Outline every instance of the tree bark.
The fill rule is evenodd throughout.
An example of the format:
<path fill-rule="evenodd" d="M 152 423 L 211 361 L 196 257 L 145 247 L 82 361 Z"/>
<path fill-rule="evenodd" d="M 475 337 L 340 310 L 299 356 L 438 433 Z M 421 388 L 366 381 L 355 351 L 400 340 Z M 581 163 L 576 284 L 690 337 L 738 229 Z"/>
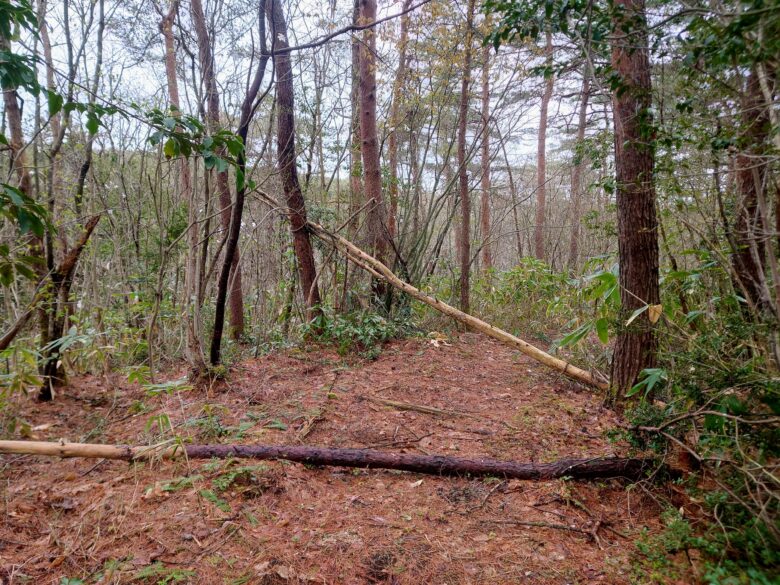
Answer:
<path fill-rule="evenodd" d="M 465 45 L 463 63 L 463 75 L 461 83 L 457 145 L 459 192 L 461 215 L 459 255 L 460 263 L 460 277 L 459 281 L 460 297 L 460 307 L 463 312 L 468 313 L 470 309 L 470 274 L 471 258 L 470 243 L 471 231 L 470 227 L 471 213 L 471 206 L 466 155 L 466 136 L 469 105 L 469 98 L 473 44 L 473 26 L 475 6 L 475 0 L 469 0 L 466 17 Z"/>
<path fill-rule="evenodd" d="M 388 215 L 388 236 L 391 240 L 395 237 L 397 229 L 398 197 L 399 190 L 398 165 L 398 129 L 401 124 L 401 102 L 403 98 L 403 91 L 406 75 L 406 70 L 409 14 L 405 14 L 401 17 L 400 30 L 400 36 L 398 45 L 399 55 L 399 63 L 393 85 L 391 110 L 390 115 L 390 130 L 388 138 L 388 157 L 390 180 L 389 191 L 390 209 Z M 402 11 L 406 12 L 411 5 L 411 0 L 404 0 Z"/>
<path fill-rule="evenodd" d="M 208 30 L 201 0 L 191 0 L 191 16 L 197 39 L 199 59 L 207 106 L 206 114 L 209 131 L 216 132 L 220 126 L 220 105 L 210 36 Z M 234 252 L 230 253 L 230 246 L 226 243 L 225 254 L 226 259 L 230 254 L 230 277 L 227 284 L 232 283 L 229 293 L 230 315 L 230 334 L 232 338 L 238 340 L 244 332 L 243 300 L 240 255 L 237 245 Z M 229 234 L 231 225 L 232 211 L 231 196 L 228 171 L 217 173 L 216 184 L 221 210 L 221 219 L 223 230 Z M 218 287 L 215 311 L 215 334 L 218 327 L 220 339 L 224 323 L 224 303 L 228 293 Z M 212 346 L 217 336 L 213 335 Z M 212 359 L 214 353 L 212 348 Z"/>
<path fill-rule="evenodd" d="M 735 159 L 735 173 L 737 197 L 737 212 L 733 231 L 736 249 L 732 256 L 734 272 L 747 296 L 749 305 L 755 308 L 759 318 L 763 318 L 772 313 L 773 305 L 764 267 L 767 256 L 767 218 L 758 202 L 765 198 L 767 166 L 766 154 L 770 125 L 766 108 L 761 97 L 758 75 L 753 70 L 747 79 L 742 106 L 742 132 L 740 150 Z"/>
<path fill-rule="evenodd" d="M 546 213 L 546 137 L 548 121 L 548 110 L 554 87 L 554 77 L 551 71 L 547 71 L 541 103 L 537 147 L 537 164 L 536 203 L 534 236 L 534 252 L 536 259 L 545 260 L 545 235 Z M 545 52 L 547 65 L 551 67 L 553 56 L 552 35 L 549 28 L 546 32 L 546 45 Z"/>
<path fill-rule="evenodd" d="M 587 120 L 587 111 L 590 87 L 590 72 L 589 67 L 586 63 L 583 78 L 579 111 L 577 136 L 575 148 L 574 161 L 571 178 L 571 232 L 568 265 L 571 271 L 576 270 L 579 262 L 579 246 L 581 226 L 580 221 L 583 194 L 582 177 L 584 165 L 584 157 L 583 150 Z"/>
<path fill-rule="evenodd" d="M 287 28 L 280 0 L 273 0 L 267 4 L 266 11 L 271 28 L 272 48 L 276 81 L 277 107 L 277 136 L 278 144 L 277 153 L 279 170 L 285 196 L 303 295 L 308 308 L 308 319 L 312 319 L 318 314 L 321 301 L 316 278 L 316 266 L 308 229 L 305 202 L 299 182 L 296 165 L 293 77 L 289 52 L 285 51 L 288 47 Z"/>
<path fill-rule="evenodd" d="M 484 128 L 481 146 L 481 235 L 483 243 L 481 253 L 483 270 L 488 271 L 493 268 L 492 246 L 490 242 L 491 222 L 490 197 L 491 183 L 489 147 L 490 141 L 489 123 L 490 119 L 490 47 L 486 44 L 483 48 L 482 93 L 482 115 Z"/>
<path fill-rule="evenodd" d="M 604 458 L 564 459 L 549 463 L 524 463 L 486 458 L 459 458 L 443 456 L 427 456 L 362 449 L 275 445 L 223 445 L 217 444 L 170 446 L 160 448 L 57 442 L 19 441 L 0 441 L 0 454 L 25 454 L 65 458 L 76 457 L 137 461 L 157 458 L 172 459 L 184 457 L 188 459 L 243 458 L 266 460 L 285 460 L 311 465 L 339 466 L 369 469 L 389 469 L 442 476 L 466 476 L 479 477 L 488 476 L 524 480 L 547 480 L 567 477 L 576 480 L 590 480 L 620 477 L 636 480 L 645 476 L 653 467 L 654 460 L 644 459 L 608 457 Z"/>
<path fill-rule="evenodd" d="M 361 136 L 365 194 L 366 200 L 370 205 L 368 211 L 368 228 L 372 243 L 372 250 L 375 257 L 384 261 L 389 247 L 385 204 L 382 192 L 382 185 L 376 115 L 376 30 L 372 27 L 364 30 L 360 53 L 359 81 L 361 114 L 360 126 Z M 360 24 L 370 23 L 376 20 L 377 6 L 376 0 L 360 0 Z M 381 281 L 375 281 L 372 287 L 375 296 L 378 300 L 384 296 L 385 291 Z"/>
<path fill-rule="evenodd" d="M 612 66 L 621 83 L 614 93 L 616 190 L 622 319 L 626 319 L 636 308 L 659 303 L 659 256 L 654 181 L 654 140 L 650 108 L 651 102 L 651 79 L 644 0 L 617 0 L 613 17 Z M 648 317 L 649 311 L 645 311 L 627 327 L 622 328 L 616 339 L 612 365 L 612 385 L 618 400 L 635 384 L 641 371 L 656 364 L 657 341 L 653 326 Z"/>

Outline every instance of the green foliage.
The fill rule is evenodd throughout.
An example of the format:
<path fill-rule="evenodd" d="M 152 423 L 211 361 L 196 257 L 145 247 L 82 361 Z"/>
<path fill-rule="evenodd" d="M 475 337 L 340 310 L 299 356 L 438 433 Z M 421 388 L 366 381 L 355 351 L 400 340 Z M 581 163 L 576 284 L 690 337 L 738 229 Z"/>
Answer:
<path fill-rule="evenodd" d="M 200 496 L 206 500 L 211 503 L 221 511 L 225 513 L 229 513 L 232 511 L 230 506 L 227 501 L 222 499 L 213 491 L 209 489 L 204 489 L 199 492 Z"/>
<path fill-rule="evenodd" d="M 163 393 L 170 395 L 177 392 L 192 390 L 192 385 L 188 383 L 186 376 L 181 378 L 159 383 L 144 383 L 142 385 L 148 396 L 156 396 Z"/>
<path fill-rule="evenodd" d="M 634 566 L 636 577 L 644 583 L 665 583 L 682 578 L 681 565 L 674 560 L 676 554 L 697 550 L 706 555 L 702 572 L 703 582 L 709 585 L 769 585 L 777 582 L 780 556 L 776 549 L 768 548 L 765 531 L 749 517 L 741 518 L 747 523 L 727 528 L 712 525 L 701 534 L 677 509 L 671 508 L 663 513 L 664 529 L 660 534 L 650 535 L 646 529 L 637 542 L 637 560 Z M 737 559 L 731 558 L 730 551 L 736 546 L 746 557 Z M 723 500 L 724 493 L 719 492 L 710 496 L 708 500 Z"/>
<path fill-rule="evenodd" d="M 356 351 L 363 357 L 370 359 L 376 358 L 380 354 L 382 344 L 392 339 L 403 337 L 412 333 L 413 329 L 410 320 L 386 318 L 371 312 L 365 311 L 343 314 L 324 310 L 313 321 L 302 326 L 302 332 L 305 337 L 321 342 L 335 345 L 341 355 Z"/>
<path fill-rule="evenodd" d="M 168 158 L 198 156 L 202 159 L 207 170 L 213 169 L 220 173 L 227 172 L 230 167 L 234 168 L 236 175 L 236 184 L 238 189 L 246 188 L 255 189 L 255 183 L 251 179 L 246 180 L 237 162 L 244 152 L 244 144 L 240 137 L 228 130 L 220 130 L 212 134 L 208 134 L 206 127 L 197 117 L 176 111 L 164 112 L 158 108 L 146 112 L 146 121 L 155 129 L 148 139 L 153 146 L 162 145 L 164 155 Z"/>
<path fill-rule="evenodd" d="M 158 561 L 141 569 L 134 574 L 132 578 L 134 582 L 142 582 L 157 585 L 171 585 L 177 583 L 184 583 L 190 581 L 197 576 L 194 571 L 171 567 L 166 567 L 163 563 Z"/>
<path fill-rule="evenodd" d="M 3 182 L 0 186 L 0 227 L 6 219 L 16 226 L 17 232 L 20 237 L 29 234 L 41 237 L 46 227 L 50 227 L 45 208 L 37 203 L 17 188 Z M 8 244 L 0 244 L 0 286 L 8 286 L 14 281 L 17 274 L 30 280 L 34 280 L 36 276 L 34 269 L 42 263 L 41 258 L 13 251 Z"/>
<path fill-rule="evenodd" d="M 547 341 L 551 332 L 564 326 L 577 316 L 572 302 L 576 295 L 576 290 L 567 274 L 552 271 L 548 265 L 534 258 L 524 257 L 512 268 L 506 271 L 480 275 L 475 278 L 473 284 L 473 296 L 477 312 L 489 322 L 515 334 L 526 335 L 535 335 Z"/>
<path fill-rule="evenodd" d="M 657 582 L 672 569 L 662 558 L 675 550 L 696 549 L 703 553 L 705 583 L 775 583 L 780 565 L 780 541 L 777 526 L 780 509 L 776 495 L 780 489 L 776 473 L 780 447 L 780 427 L 774 418 L 780 411 L 780 384 L 767 368 L 766 357 L 747 341 L 762 337 L 764 326 L 744 320 L 744 307 L 732 297 L 709 299 L 707 328 L 700 328 L 695 336 L 675 335 L 662 338 L 662 368 L 648 370 L 632 392 L 638 395 L 651 392 L 663 401 L 661 407 L 642 400 L 626 414 L 634 425 L 654 428 L 662 426 L 665 434 L 635 431 L 628 437 L 639 448 L 652 448 L 662 453 L 677 448 L 681 442 L 699 458 L 712 485 L 691 481 L 687 487 L 690 497 L 701 505 L 712 522 L 692 526 L 682 517 L 672 517 L 663 536 L 646 541 L 646 558 L 642 571 Z M 681 311 L 677 318 L 681 329 L 691 322 Z"/>
<path fill-rule="evenodd" d="M 31 389 L 40 387 L 42 382 L 37 373 L 37 367 L 40 354 L 34 350 L 20 346 L 11 346 L 0 353 L 0 360 L 9 365 L 8 371 L 0 374 L 0 412 L 4 408 L 10 396 L 16 393 L 24 393 Z"/>

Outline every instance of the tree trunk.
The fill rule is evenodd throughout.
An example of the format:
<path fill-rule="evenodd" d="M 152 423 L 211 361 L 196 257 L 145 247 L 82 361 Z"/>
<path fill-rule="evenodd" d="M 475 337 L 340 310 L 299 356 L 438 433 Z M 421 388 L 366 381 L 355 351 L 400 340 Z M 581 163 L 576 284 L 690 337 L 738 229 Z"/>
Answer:
<path fill-rule="evenodd" d="M 481 252 L 482 258 L 483 270 L 488 271 L 493 268 L 493 260 L 490 241 L 491 223 L 490 196 L 491 182 L 489 148 L 490 140 L 490 95 L 489 91 L 490 61 L 490 47 L 486 44 L 483 48 L 482 93 L 482 102 L 483 134 L 481 146 L 481 235 L 483 243 Z"/>
<path fill-rule="evenodd" d="M 284 460 L 306 464 L 381 469 L 390 469 L 443 476 L 491 476 L 509 479 L 532 480 L 547 480 L 567 477 L 576 480 L 588 480 L 621 477 L 640 480 L 653 466 L 653 460 L 610 457 L 603 458 L 565 459 L 549 463 L 523 463 L 485 458 L 458 458 L 442 456 L 428 456 L 363 449 L 278 445 L 188 445 L 157 448 L 114 445 L 28 441 L 0 441 L 0 453 L 61 457 L 79 457 L 134 461 L 156 458 L 172 459 L 183 457 L 190 459 L 211 459 L 244 458 L 266 460 Z"/>
<path fill-rule="evenodd" d="M 186 358 L 192 372 L 196 377 L 206 370 L 201 341 L 201 323 L 197 300 L 198 267 L 197 263 L 198 255 L 197 203 L 193 189 L 189 162 L 186 157 L 181 157 L 177 162 L 180 201 L 188 205 L 187 249 L 185 273 L 185 324 L 187 341 L 185 350 Z M 170 107 L 175 118 L 181 116 L 181 109 L 176 68 L 176 56 L 173 29 L 174 22 L 178 8 L 178 0 L 172 0 L 168 13 L 160 21 L 160 29 L 165 43 L 165 67 Z"/>
<path fill-rule="evenodd" d="M 318 314 L 321 301 L 316 278 L 316 266 L 308 229 L 305 202 L 299 182 L 296 163 L 293 76 L 289 52 L 284 51 L 288 48 L 286 20 L 279 0 L 273 0 L 267 4 L 266 12 L 271 29 L 272 47 L 276 80 L 277 108 L 277 147 L 278 165 L 284 192 L 304 299 L 308 308 L 308 319 L 312 319 Z"/>
<path fill-rule="evenodd" d="M 651 81 L 644 0 L 617 0 L 616 7 L 623 9 L 613 14 L 613 29 L 616 36 L 612 43 L 612 66 L 621 83 L 614 93 L 616 191 L 622 320 L 626 320 L 631 313 L 638 308 L 659 303 L 659 255 L 654 183 L 654 140 L 650 108 L 651 102 Z M 635 384 L 641 371 L 656 364 L 657 341 L 653 326 L 648 317 L 649 311 L 645 311 L 627 327 L 621 328 L 616 340 L 612 365 L 612 385 L 618 400 Z"/>
<path fill-rule="evenodd" d="M 67 251 L 61 263 L 53 269 L 50 275 L 51 288 L 48 292 L 48 300 L 51 305 L 49 331 L 51 332 L 48 339 L 42 340 L 40 373 L 43 381 L 37 398 L 42 401 L 50 401 L 53 397 L 53 388 L 65 384 L 64 371 L 62 365 L 59 345 L 49 345 L 61 338 L 64 328 L 66 312 L 64 308 L 68 298 L 78 260 L 100 219 L 101 215 L 94 215 L 85 225 L 80 237 L 71 249 Z"/>
<path fill-rule="evenodd" d="M 398 45 L 399 55 L 399 63 L 393 85 L 392 102 L 390 116 L 390 130 L 388 138 L 388 156 L 390 179 L 389 191 L 390 207 L 388 218 L 388 236 L 391 240 L 395 237 L 397 229 L 396 225 L 398 209 L 398 128 L 401 123 L 401 102 L 403 98 L 403 92 L 406 70 L 409 14 L 405 14 L 401 17 L 400 36 Z M 411 0 L 404 0 L 402 11 L 406 12 L 411 5 Z"/>
<path fill-rule="evenodd" d="M 568 264 L 570 271 L 576 271 L 579 261 L 579 248 L 581 212 L 583 191 L 582 180 L 584 157 L 583 149 L 587 122 L 587 111 L 590 87 L 590 72 L 589 67 L 586 63 L 582 84 L 577 136 L 574 157 L 574 164 L 571 177 L 571 234 Z"/>
<path fill-rule="evenodd" d="M 372 242 L 373 254 L 384 261 L 389 247 L 388 243 L 387 214 L 383 197 L 376 115 L 376 30 L 372 27 L 364 30 L 360 53 L 359 81 L 361 114 L 360 125 L 366 202 L 370 204 L 368 212 L 368 229 Z M 377 5 L 376 0 L 360 0 L 360 23 L 365 24 L 376 21 Z M 374 281 L 372 288 L 376 299 L 384 298 L 385 290 L 382 281 Z"/>
<path fill-rule="evenodd" d="M 463 63 L 463 77 L 461 83 L 457 145 L 459 192 L 461 215 L 459 257 L 460 261 L 460 277 L 459 281 L 460 297 L 460 307 L 463 312 L 468 313 L 470 309 L 470 269 L 471 261 L 470 240 L 471 232 L 470 228 L 471 208 L 467 167 L 466 144 L 467 118 L 468 118 L 473 36 L 473 25 L 475 5 L 475 0 L 469 0 L 467 9 L 466 20 L 465 45 Z"/>
<path fill-rule="evenodd" d="M 747 296 L 749 305 L 755 309 L 760 319 L 770 314 L 773 306 L 764 268 L 767 255 L 767 218 L 758 202 L 765 198 L 767 162 L 765 156 L 770 126 L 766 108 L 761 98 L 759 80 L 756 72 L 752 71 L 747 79 L 742 108 L 742 120 L 740 152 L 736 156 L 735 171 L 737 198 L 737 213 L 733 231 L 736 249 L 732 257 L 734 272 Z"/>
<path fill-rule="evenodd" d="M 191 0 L 191 16 L 197 39 L 200 65 L 206 96 L 208 129 L 212 133 L 218 131 L 220 126 L 220 106 L 211 43 L 201 0 Z M 242 281 L 239 250 L 237 246 L 230 263 L 230 276 L 225 286 L 232 283 L 229 293 L 230 317 L 230 336 L 238 341 L 244 331 Z M 231 210 L 232 206 L 228 171 L 217 173 L 216 184 L 221 210 L 221 219 L 223 230 L 229 235 L 232 215 Z M 220 301 L 220 297 L 227 297 L 227 291 L 220 291 L 218 287 L 215 311 L 215 330 L 219 327 L 220 339 L 224 318 L 224 300 Z M 226 244 L 225 254 L 228 255 L 229 248 Z"/>
<path fill-rule="evenodd" d="M 351 78 L 350 101 L 351 106 L 350 147 L 350 214 L 348 230 L 351 239 L 358 241 L 357 235 L 359 226 L 358 212 L 362 204 L 363 196 L 361 149 L 360 108 L 360 42 L 357 35 L 353 35 L 351 43 Z M 354 0 L 353 11 L 353 24 L 358 25 L 360 21 L 360 0 Z"/>
<path fill-rule="evenodd" d="M 546 138 L 548 119 L 548 107 L 553 93 L 554 79 L 552 72 L 547 71 L 540 111 L 540 116 L 537 146 L 537 170 L 536 193 L 536 205 L 534 235 L 534 252 L 536 259 L 545 260 L 545 235 L 546 213 Z M 553 56 L 552 35 L 549 28 L 546 32 L 546 46 L 545 50 L 547 65 L 551 67 Z"/>

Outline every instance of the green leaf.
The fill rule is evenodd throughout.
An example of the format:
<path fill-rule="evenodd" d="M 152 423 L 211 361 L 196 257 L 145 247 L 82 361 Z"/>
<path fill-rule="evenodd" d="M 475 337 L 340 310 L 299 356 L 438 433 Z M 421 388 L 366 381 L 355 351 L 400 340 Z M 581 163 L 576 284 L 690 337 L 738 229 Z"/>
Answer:
<path fill-rule="evenodd" d="M 574 345 L 583 339 L 594 327 L 594 322 L 587 322 L 568 334 L 555 344 L 559 347 L 565 347 Z"/>
<path fill-rule="evenodd" d="M 602 317 L 595 322 L 595 327 L 599 340 L 605 345 L 609 342 L 608 322 L 606 318 Z"/>
<path fill-rule="evenodd" d="M 176 142 L 173 138 L 169 138 L 165 143 L 163 149 L 164 155 L 168 158 L 172 158 L 178 154 L 178 146 Z"/>
<path fill-rule="evenodd" d="M 49 116 L 52 117 L 59 113 L 62 109 L 64 101 L 63 96 L 55 92 L 49 90 L 47 92 L 48 108 Z"/>
<path fill-rule="evenodd" d="M 85 125 L 87 130 L 92 135 L 96 134 L 98 130 L 100 125 L 100 121 L 94 113 L 90 113 L 88 116 L 87 121 Z"/>
<path fill-rule="evenodd" d="M 219 509 L 224 512 L 227 513 L 231 512 L 231 508 L 229 504 L 224 500 L 220 499 L 212 490 L 204 489 L 199 492 L 202 497 L 213 504 Z"/>
<path fill-rule="evenodd" d="M 649 309 L 650 305 L 646 305 L 644 306 L 639 308 L 634 311 L 624 325 L 628 326 L 638 317 L 643 313 Z"/>
<path fill-rule="evenodd" d="M 645 397 L 647 397 L 656 385 L 662 382 L 666 382 L 668 379 L 668 375 L 665 369 L 659 368 L 649 368 L 643 370 L 641 373 L 642 379 L 636 384 L 626 393 L 626 397 L 631 397 L 637 394 L 644 388 L 645 390 Z"/>
<path fill-rule="evenodd" d="M 244 149 L 242 141 L 237 138 L 233 138 L 235 139 L 230 139 L 226 141 L 227 148 L 231 155 L 235 157 L 238 157 Z"/>
<path fill-rule="evenodd" d="M 287 425 L 280 421 L 276 419 L 264 426 L 267 428 L 271 429 L 284 431 L 288 429 Z"/>
<path fill-rule="evenodd" d="M 227 161 L 220 157 L 215 157 L 215 166 L 218 173 L 223 173 L 227 171 L 229 167 L 229 165 Z"/>
<path fill-rule="evenodd" d="M 687 325 L 696 320 L 700 317 L 706 315 L 706 312 L 701 310 L 694 310 L 687 313 L 685 317 L 685 324 Z"/>

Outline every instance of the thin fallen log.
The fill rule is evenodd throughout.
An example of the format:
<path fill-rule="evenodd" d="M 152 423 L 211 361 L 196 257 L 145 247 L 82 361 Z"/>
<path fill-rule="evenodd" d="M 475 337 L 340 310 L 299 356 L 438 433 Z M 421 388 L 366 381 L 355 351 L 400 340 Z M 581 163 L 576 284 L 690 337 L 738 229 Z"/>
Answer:
<path fill-rule="evenodd" d="M 185 445 L 168 443 L 150 447 L 59 442 L 15 441 L 0 441 L 0 454 L 24 454 L 67 458 L 74 457 L 111 459 L 133 461 L 149 459 L 171 459 L 185 457 L 189 459 L 232 458 L 245 458 L 267 460 L 284 460 L 307 464 L 363 468 L 375 468 L 399 470 L 435 475 L 456 476 L 490 476 L 524 480 L 546 480 L 566 477 L 583 480 L 623 477 L 636 480 L 642 478 L 653 466 L 652 459 L 616 458 L 565 459 L 550 463 L 524 463 L 486 458 L 458 458 L 442 456 L 427 456 L 362 449 L 349 449 L 283 445 Z"/>
<path fill-rule="evenodd" d="M 311 233 L 342 251 L 353 263 L 419 301 L 424 303 L 471 328 L 518 350 L 539 362 L 561 372 L 568 377 L 591 386 L 605 390 L 610 386 L 603 376 L 580 368 L 552 355 L 513 335 L 473 316 L 463 312 L 432 296 L 426 294 L 398 277 L 384 264 L 362 250 L 345 238 L 308 219 L 306 225 Z M 279 204 L 267 194 L 260 192 L 261 197 L 272 206 L 280 208 Z"/>

